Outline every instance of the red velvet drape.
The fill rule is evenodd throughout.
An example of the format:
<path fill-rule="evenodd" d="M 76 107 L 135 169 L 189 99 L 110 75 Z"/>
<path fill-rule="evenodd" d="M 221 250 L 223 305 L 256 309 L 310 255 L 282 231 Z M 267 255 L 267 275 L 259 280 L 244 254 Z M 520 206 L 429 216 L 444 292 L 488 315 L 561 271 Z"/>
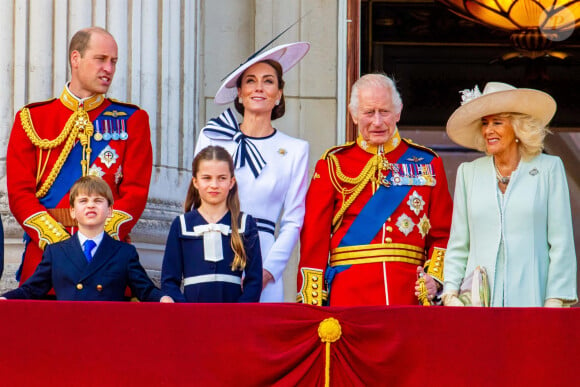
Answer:
<path fill-rule="evenodd" d="M 272 386 L 323 386 L 325 382 L 325 344 L 321 342 L 318 332 L 320 322 L 330 317 L 339 321 L 341 337 L 330 345 L 330 386 L 416 386 L 433 385 L 508 386 L 569 385 L 578 379 L 576 368 L 580 358 L 580 309 L 503 308 L 387 307 L 325 308 L 293 304 L 196 304 L 86 303 L 12 300 L 0 302 L 0 385 L 47 386 L 81 385 L 86 386 Z"/>

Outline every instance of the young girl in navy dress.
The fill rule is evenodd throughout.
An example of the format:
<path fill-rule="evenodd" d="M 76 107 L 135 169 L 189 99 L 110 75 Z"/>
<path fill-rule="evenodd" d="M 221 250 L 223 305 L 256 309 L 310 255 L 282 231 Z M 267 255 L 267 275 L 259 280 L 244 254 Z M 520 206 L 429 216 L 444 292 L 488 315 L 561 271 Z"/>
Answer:
<path fill-rule="evenodd" d="M 196 155 L 192 164 L 193 175 L 184 205 L 186 213 L 178 217 L 173 221 L 168 237 L 162 267 L 161 285 L 164 292 L 178 302 L 259 302 L 262 285 L 262 260 L 256 222 L 251 216 L 240 211 L 237 184 L 234 175 L 234 166 L 231 156 L 224 148 L 217 146 L 208 146 Z M 180 290 L 183 282 L 183 294 Z"/>

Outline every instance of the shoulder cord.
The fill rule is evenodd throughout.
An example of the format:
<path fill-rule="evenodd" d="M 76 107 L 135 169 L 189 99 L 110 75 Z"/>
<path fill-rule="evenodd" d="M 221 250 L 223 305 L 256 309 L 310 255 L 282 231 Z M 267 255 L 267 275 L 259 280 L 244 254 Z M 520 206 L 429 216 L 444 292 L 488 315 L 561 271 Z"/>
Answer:
<path fill-rule="evenodd" d="M 341 222 L 342 217 L 346 211 L 359 195 L 370 181 L 378 183 L 379 179 L 379 171 L 383 169 L 385 158 L 379 154 L 375 155 L 370 159 L 357 177 L 353 178 L 345 175 L 342 171 L 338 160 L 335 155 L 331 154 L 327 158 L 331 161 L 328 165 L 330 177 L 333 185 L 342 195 L 342 203 L 341 207 L 334 217 L 332 222 L 333 228 L 335 232 Z M 343 188 L 340 184 L 341 182 L 353 185 L 350 189 Z"/>
<path fill-rule="evenodd" d="M 20 114 L 21 122 L 24 130 L 28 137 L 35 146 L 42 150 L 47 149 L 51 150 L 62 144 L 66 138 L 66 142 L 64 147 L 45 181 L 36 193 L 36 198 L 41 198 L 45 196 L 60 172 L 64 163 L 71 151 L 78 136 L 83 146 L 85 154 L 81 163 L 83 167 L 83 176 L 88 172 L 88 164 L 87 157 L 90 157 L 90 144 L 89 140 L 93 130 L 93 126 L 88 116 L 87 112 L 83 109 L 79 109 L 70 116 L 64 128 L 59 135 L 54 140 L 41 139 L 35 130 L 31 119 L 29 109 L 23 108 Z M 81 130 L 85 133 L 80 134 Z"/>

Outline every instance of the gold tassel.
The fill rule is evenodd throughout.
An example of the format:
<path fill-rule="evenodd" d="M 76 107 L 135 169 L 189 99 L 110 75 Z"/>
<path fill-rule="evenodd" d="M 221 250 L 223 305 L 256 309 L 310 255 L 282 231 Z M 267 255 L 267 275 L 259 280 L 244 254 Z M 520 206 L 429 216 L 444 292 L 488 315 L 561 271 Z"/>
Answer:
<path fill-rule="evenodd" d="M 319 323 L 318 333 L 321 340 L 325 345 L 325 387 L 330 387 L 330 344 L 340 339 L 341 335 L 341 327 L 339 321 L 334 318 L 328 318 Z"/>

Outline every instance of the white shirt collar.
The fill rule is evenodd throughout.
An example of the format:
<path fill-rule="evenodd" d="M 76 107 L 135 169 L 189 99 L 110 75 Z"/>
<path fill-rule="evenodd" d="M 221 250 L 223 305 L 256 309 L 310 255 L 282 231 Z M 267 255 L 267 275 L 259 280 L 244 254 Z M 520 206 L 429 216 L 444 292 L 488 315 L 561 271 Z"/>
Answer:
<path fill-rule="evenodd" d="M 100 233 L 96 236 L 93 238 L 89 238 L 83 234 L 81 233 L 83 232 L 78 231 L 77 233 L 81 247 L 83 246 L 85 241 L 89 239 L 93 240 L 96 245 L 94 249 L 93 247 L 92 253 L 94 256 L 94 253 L 99 246 L 103 239 L 104 235 L 104 231 Z"/>

